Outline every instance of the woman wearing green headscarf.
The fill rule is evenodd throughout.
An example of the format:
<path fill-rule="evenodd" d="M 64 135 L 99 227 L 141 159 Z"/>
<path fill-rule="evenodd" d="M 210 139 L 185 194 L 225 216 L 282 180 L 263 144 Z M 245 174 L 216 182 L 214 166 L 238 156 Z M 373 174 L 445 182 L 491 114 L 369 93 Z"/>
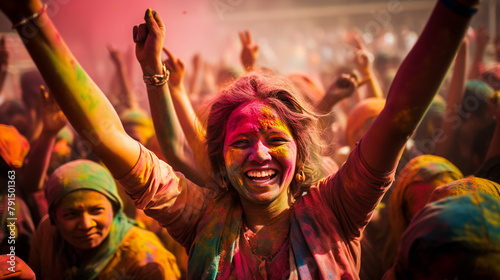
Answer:
<path fill-rule="evenodd" d="M 426 204 L 431 193 L 438 187 L 463 178 L 461 171 L 452 163 L 445 158 L 433 155 L 421 155 L 409 161 L 400 172 L 393 187 L 393 191 L 389 200 L 389 220 L 390 230 L 384 246 L 382 261 L 384 265 L 385 269 L 389 269 L 392 265 L 402 236 L 413 218 Z"/>
<path fill-rule="evenodd" d="M 122 210 L 123 206 L 111 174 L 104 168 L 96 163 L 86 160 L 78 160 L 66 164 L 55 170 L 47 184 L 46 195 L 49 206 L 49 217 L 44 219 L 38 227 L 33 240 L 29 264 L 39 279 L 111 279 L 123 277 L 131 277 L 135 279 L 178 279 L 180 274 L 173 255 L 163 248 L 158 238 L 151 232 L 138 228 L 133 221 L 126 217 Z"/>
<path fill-rule="evenodd" d="M 481 192 L 475 191 L 464 195 L 449 197 L 429 204 L 420 211 L 414 218 L 403 236 L 393 268 L 384 276 L 383 280 L 405 279 L 500 279 L 500 224 L 498 223 L 500 214 L 500 201 L 497 197 Z"/>

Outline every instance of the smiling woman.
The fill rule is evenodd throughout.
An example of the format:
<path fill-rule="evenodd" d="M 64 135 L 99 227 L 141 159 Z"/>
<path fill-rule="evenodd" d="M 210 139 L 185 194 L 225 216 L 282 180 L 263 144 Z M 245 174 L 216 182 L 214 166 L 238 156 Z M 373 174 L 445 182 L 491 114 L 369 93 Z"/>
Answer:
<path fill-rule="evenodd" d="M 107 170 L 96 163 L 86 160 L 79 160 L 65 164 L 54 171 L 47 184 L 46 194 L 49 205 L 49 218 L 42 221 L 34 236 L 29 263 L 39 279 L 113 279 L 116 273 L 131 277 L 157 279 L 175 279 L 179 277 L 179 272 L 173 256 L 163 248 L 157 237 L 150 232 L 137 228 L 135 223 L 124 215 L 122 202 L 118 195 L 114 180 Z"/>
<path fill-rule="evenodd" d="M 28 38 L 20 25 L 18 31 L 32 57 L 71 124 L 92 146 L 93 150 L 125 188 L 137 207 L 166 227 L 171 235 L 189 251 L 188 279 L 359 279 L 360 259 L 360 238 L 378 203 L 392 182 L 398 160 L 406 142 L 420 121 L 447 72 L 470 21 L 470 16 L 456 14 L 456 5 L 438 3 L 419 39 L 401 66 L 390 89 L 385 106 L 338 172 L 319 180 L 314 163 L 316 159 L 316 117 L 301 105 L 289 83 L 276 75 L 253 72 L 241 77 L 220 94 L 212 106 L 208 117 L 206 141 L 214 183 L 209 186 L 197 186 L 126 134 L 115 111 L 102 92 L 79 66 L 46 13 L 40 13 L 42 6 L 39 0 L 3 0 L 0 7 L 14 24 L 31 17 L 40 31 Z M 136 45 L 136 57 L 142 68 L 156 131 L 164 132 L 163 124 L 173 131 L 179 127 L 178 119 L 169 119 L 165 115 L 175 110 L 166 82 L 168 75 L 161 59 L 165 33 L 165 26 L 157 13 L 147 9 L 143 23 L 133 28 L 133 38 Z M 478 0 L 456 0 L 462 8 L 472 10 L 478 6 Z M 86 218 L 86 206 L 76 203 Z M 88 216 L 87 223 L 93 222 Z"/>
<path fill-rule="evenodd" d="M 80 258 L 84 257 L 86 253 L 100 245 L 109 234 L 113 218 L 113 210 L 110 201 L 103 195 L 98 192 L 84 189 L 72 192 L 65 196 L 56 209 L 56 225 L 62 238 L 68 242 L 73 247 Z"/>
<path fill-rule="evenodd" d="M 288 199 L 287 190 L 294 176 L 297 150 L 295 142 L 287 126 L 281 119 L 274 109 L 262 102 L 255 101 L 248 104 L 244 104 L 233 111 L 229 118 L 231 120 L 227 126 L 228 131 L 224 143 L 224 159 L 229 180 L 240 195 L 242 203 L 262 203 L 286 206 Z"/>

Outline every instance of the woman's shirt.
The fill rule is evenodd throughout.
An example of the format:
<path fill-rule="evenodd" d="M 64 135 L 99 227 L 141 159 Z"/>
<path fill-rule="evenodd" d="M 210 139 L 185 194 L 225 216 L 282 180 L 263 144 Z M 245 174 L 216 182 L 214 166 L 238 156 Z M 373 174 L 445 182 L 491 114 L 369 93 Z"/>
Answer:
<path fill-rule="evenodd" d="M 279 266 L 263 275 L 261 270 L 255 268 L 255 257 L 241 242 L 244 233 L 242 219 L 243 212 L 238 195 L 234 192 L 222 190 L 214 183 L 210 186 L 200 187 L 187 180 L 182 174 L 174 172 L 170 166 L 156 157 L 152 152 L 141 146 L 141 153 L 138 162 L 128 175 L 119 180 L 138 208 L 143 209 L 146 213 L 168 229 L 169 233 L 189 251 L 188 279 L 214 279 L 249 278 L 262 279 L 280 269 Z M 293 279 L 301 278 L 326 279 L 359 279 L 360 247 L 360 237 L 376 206 L 394 179 L 394 172 L 380 173 L 367 166 L 362 158 L 358 144 L 344 165 L 335 173 L 321 180 L 300 197 L 296 201 L 292 210 L 288 251 L 288 270 L 281 275 Z"/>

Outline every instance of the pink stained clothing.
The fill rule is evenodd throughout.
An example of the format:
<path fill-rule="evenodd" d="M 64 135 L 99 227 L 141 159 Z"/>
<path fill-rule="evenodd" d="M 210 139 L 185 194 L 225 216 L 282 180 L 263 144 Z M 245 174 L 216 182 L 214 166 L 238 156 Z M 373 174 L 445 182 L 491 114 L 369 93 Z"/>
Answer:
<path fill-rule="evenodd" d="M 152 152 L 141 146 L 140 158 L 129 174 L 119 180 L 138 208 L 167 228 L 173 237 L 189 250 L 188 279 L 263 279 L 262 273 L 253 266 L 256 257 L 251 254 L 241 244 L 244 232 L 242 222 L 243 213 L 237 193 L 222 191 L 216 192 L 218 186 L 202 188 L 189 181 L 180 173 L 174 172 L 170 166 L 156 157 Z M 280 252 L 272 262 L 276 262 L 279 255 L 284 255 L 289 259 L 288 279 L 359 279 L 360 257 L 360 237 L 375 208 L 394 179 L 394 171 L 382 173 L 374 171 L 366 165 L 359 151 L 361 143 L 355 148 L 344 165 L 337 172 L 323 179 L 313 186 L 295 202 L 291 216 L 288 256 Z"/>

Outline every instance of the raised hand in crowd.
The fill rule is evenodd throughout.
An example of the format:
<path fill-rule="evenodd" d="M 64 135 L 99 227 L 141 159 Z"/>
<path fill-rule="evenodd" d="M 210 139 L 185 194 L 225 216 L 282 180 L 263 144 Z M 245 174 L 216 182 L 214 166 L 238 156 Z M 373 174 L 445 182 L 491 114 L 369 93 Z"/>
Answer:
<path fill-rule="evenodd" d="M 354 50 L 354 61 L 356 65 L 358 71 L 360 75 L 360 86 L 366 83 L 367 87 L 367 93 L 365 98 L 372 97 L 384 97 L 383 93 L 372 67 L 373 61 L 373 54 L 370 53 L 358 32 L 352 30 L 351 35 L 351 45 Z"/>
<path fill-rule="evenodd" d="M 254 45 L 252 41 L 251 35 L 249 30 L 244 30 L 246 31 L 239 32 L 239 34 L 240 40 L 242 44 L 242 48 L 240 56 L 242 65 L 246 72 L 251 71 L 255 69 L 255 66 L 258 55 L 258 51 L 259 49 L 258 45 Z"/>
<path fill-rule="evenodd" d="M 121 104 L 126 108 L 130 109 L 134 109 L 138 108 L 138 106 L 135 94 L 130 83 L 130 80 L 127 74 L 127 70 L 124 57 L 123 52 L 109 44 L 107 47 L 111 59 L 116 68 L 118 76 L 119 88 L 118 95 L 119 93 L 118 99 Z"/>

